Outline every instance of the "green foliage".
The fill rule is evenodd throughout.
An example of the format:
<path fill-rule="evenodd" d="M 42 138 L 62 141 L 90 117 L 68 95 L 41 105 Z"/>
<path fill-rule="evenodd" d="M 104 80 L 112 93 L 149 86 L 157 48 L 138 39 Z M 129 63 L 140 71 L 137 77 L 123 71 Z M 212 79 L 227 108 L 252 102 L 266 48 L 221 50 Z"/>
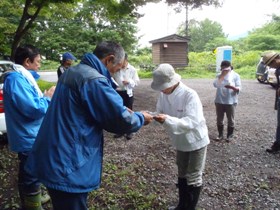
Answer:
<path fill-rule="evenodd" d="M 39 79 L 37 82 L 39 87 L 42 91 L 47 90 L 51 87 L 55 85 L 56 85 L 56 83 L 44 81 Z"/>
<path fill-rule="evenodd" d="M 247 49 L 254 50 L 263 50 L 261 51 L 268 50 L 274 50 L 276 46 L 280 46 L 280 35 L 262 34 L 250 34 L 246 39 Z"/>
<path fill-rule="evenodd" d="M 230 41 L 225 37 L 217 37 L 213 39 L 206 43 L 204 49 L 206 51 L 212 51 L 218 47 L 216 46 L 231 46 L 232 42 Z"/>
<path fill-rule="evenodd" d="M 198 53 L 193 52 L 189 52 L 188 56 L 189 58 L 189 67 L 196 66 L 203 66 L 206 70 L 208 67 L 208 66 L 216 63 L 215 58 L 216 60 L 216 55 L 212 52 L 206 52 L 207 51 Z"/>
<path fill-rule="evenodd" d="M 50 71 L 56 71 L 60 64 L 59 61 L 46 60 L 42 60 L 41 65 L 41 66 L 40 70 L 43 71 L 45 70 Z"/>
<path fill-rule="evenodd" d="M 172 5 L 173 4 L 178 5 L 179 3 L 179 6 L 184 5 L 182 6 L 187 6 L 191 8 L 198 8 L 204 5 L 207 6 L 212 5 L 216 6 L 220 6 L 221 5 L 221 1 L 217 0 L 165 0 L 168 4 Z"/>
<path fill-rule="evenodd" d="M 248 51 L 241 54 L 233 54 L 233 57 L 232 64 L 235 69 L 238 69 L 243 68 L 247 66 L 257 66 L 258 63 L 261 55 L 264 52 L 262 51 Z"/>
<path fill-rule="evenodd" d="M 149 54 L 138 55 L 140 56 L 133 55 L 129 55 L 129 62 L 135 67 L 139 69 L 140 67 L 140 69 L 151 68 L 153 66 L 152 61 L 152 57 L 151 53 L 147 53 Z"/>
<path fill-rule="evenodd" d="M 202 21 L 199 21 L 191 20 L 189 24 L 189 28 L 188 35 L 189 35 L 191 39 L 189 43 L 189 51 L 194 52 L 201 52 L 207 50 L 209 50 L 209 48 L 215 48 L 214 44 L 219 44 L 226 43 L 226 38 L 221 25 L 218 22 L 209 20 L 210 19 L 206 19 Z M 185 31 L 182 26 L 178 34 L 185 35 Z"/>
<path fill-rule="evenodd" d="M 258 65 L 250 65 L 252 66 L 245 65 L 247 66 L 243 66 L 237 69 L 234 70 L 240 75 L 241 79 L 255 79 L 256 77 L 256 66 Z"/>
<path fill-rule="evenodd" d="M 14 53 L 15 48 L 20 44 L 31 43 L 40 48 L 42 53 L 49 59 L 57 60 L 59 55 L 66 51 L 70 51 L 80 58 L 84 53 L 92 51 L 96 44 L 103 40 L 112 40 L 121 43 L 127 52 L 131 52 L 135 50 L 138 39 L 136 35 L 137 30 L 136 26 L 137 20 L 140 16 L 137 12 L 137 7 L 141 6 L 149 2 L 157 2 L 160 0 L 141 0 L 133 1 L 127 0 L 123 1 L 113 0 L 64 0 L 60 1 L 52 0 L 29 0 L 29 4 L 25 4 L 28 0 L 1 0 L 0 5 L 1 12 L 0 19 L 0 29 L 2 33 L 0 35 L 0 54 L 5 54 L 9 55 Z"/>
<path fill-rule="evenodd" d="M 142 70 L 138 71 L 138 74 L 140 78 L 152 78 L 152 68 L 150 71 Z"/>

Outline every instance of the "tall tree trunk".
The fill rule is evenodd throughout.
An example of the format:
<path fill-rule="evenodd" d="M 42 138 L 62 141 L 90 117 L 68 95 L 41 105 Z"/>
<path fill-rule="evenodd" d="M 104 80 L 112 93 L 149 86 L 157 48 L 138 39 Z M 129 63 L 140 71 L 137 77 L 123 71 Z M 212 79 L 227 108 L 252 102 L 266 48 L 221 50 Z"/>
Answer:
<path fill-rule="evenodd" d="M 26 0 L 25 2 L 25 6 L 23 12 L 19 25 L 14 36 L 14 39 L 12 44 L 11 55 L 11 60 L 14 61 L 15 52 L 21 41 L 21 40 L 27 32 L 31 27 L 33 23 L 37 17 L 44 4 L 44 1 L 43 1 L 38 5 L 36 10 L 34 14 L 32 15 L 29 14 L 28 11 L 31 6 L 32 0 Z"/>

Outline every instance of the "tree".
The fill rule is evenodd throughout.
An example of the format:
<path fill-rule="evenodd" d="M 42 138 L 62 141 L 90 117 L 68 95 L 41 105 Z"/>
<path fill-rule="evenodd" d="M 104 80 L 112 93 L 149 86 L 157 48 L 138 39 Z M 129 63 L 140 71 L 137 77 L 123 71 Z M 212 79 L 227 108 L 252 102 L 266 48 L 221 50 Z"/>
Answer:
<path fill-rule="evenodd" d="M 39 14 L 42 8 L 47 6 L 51 3 L 56 3 L 59 1 L 53 0 L 25 0 L 25 3 L 23 9 L 22 15 L 15 33 L 12 45 L 11 57 L 13 61 L 16 48 L 18 47 L 20 42 L 22 38 L 27 32 L 31 27 L 33 23 Z M 62 2 L 68 2 L 72 3 L 75 1 L 73 0 L 60 0 L 60 4 Z"/>
<path fill-rule="evenodd" d="M 259 28 L 252 30 L 247 37 L 243 40 L 244 44 L 243 49 L 246 50 L 258 50 L 262 51 L 271 50 L 275 50 L 279 49 L 280 45 L 280 16 L 272 15 L 272 20 L 263 26 Z"/>
<path fill-rule="evenodd" d="M 137 18 L 132 15 L 123 13 L 123 10 L 117 9 L 113 10 L 116 14 L 109 12 L 111 5 L 107 3 L 96 1 L 94 4 L 90 1 L 79 2 L 79 6 L 61 4 L 52 5 L 51 12 L 42 10 L 42 15 L 38 17 L 36 23 L 32 29 L 32 33 L 27 35 L 23 42 L 29 43 L 33 43 L 40 47 L 42 53 L 49 59 L 58 59 L 60 54 L 66 51 L 70 51 L 75 54 L 75 56 L 81 57 L 86 52 L 92 51 L 97 43 L 103 40 L 113 40 L 122 44 L 127 52 L 131 52 L 134 48 L 138 40 L 135 36 L 137 30 L 136 25 Z M 118 10 L 121 14 L 117 14 Z"/>
<path fill-rule="evenodd" d="M 187 37 L 189 30 L 188 31 L 189 26 L 189 22 L 188 18 L 189 8 L 193 9 L 198 8 L 202 6 L 208 6 L 212 5 L 217 6 L 215 7 L 221 6 L 221 0 L 165 0 L 168 4 L 169 5 L 176 5 L 175 11 L 181 12 L 182 8 L 185 8 L 186 15 L 185 26 L 185 34 Z"/>
<path fill-rule="evenodd" d="M 253 35 L 249 35 L 246 39 L 246 49 L 249 50 L 260 50 L 262 51 L 279 49 L 280 43 L 280 35 L 262 34 L 251 34 Z"/>
<path fill-rule="evenodd" d="M 117 25 L 120 25 L 118 21 L 130 22 L 135 25 L 134 18 L 138 18 L 137 7 L 145 4 L 149 2 L 159 2 L 159 0 L 138 0 L 134 1 L 130 0 L 63 0 L 59 1 L 53 0 L 1 0 L 0 5 L 1 13 L 0 17 L 1 23 L 0 29 L 4 32 L 0 35 L 0 50 L 6 53 L 10 52 L 13 58 L 15 50 L 19 45 L 19 44 L 25 40 L 40 39 L 40 34 L 36 37 L 33 31 L 34 28 L 44 28 L 39 25 L 44 25 L 45 29 L 50 29 L 42 17 L 51 17 L 56 5 L 64 3 L 67 3 L 75 5 L 75 7 L 72 14 L 77 14 L 81 10 L 86 10 L 82 5 L 99 5 L 100 11 L 95 11 L 100 13 L 102 10 L 104 18 L 106 17 L 107 22 L 97 18 L 93 19 L 92 22 L 95 22 L 93 30 L 100 27 L 109 28 L 113 30 L 117 30 Z M 84 23 L 85 19 L 77 19 L 73 17 L 67 19 L 71 22 L 79 21 Z M 89 19 L 92 14 L 88 9 L 88 13 L 83 16 Z M 91 26 L 85 22 L 86 26 L 86 30 Z M 64 30 L 67 26 L 61 26 L 60 30 Z M 37 21 L 37 17 L 41 17 L 39 21 Z M 105 25 L 100 25 L 98 22 L 101 22 Z M 126 27 L 125 24 L 120 24 L 124 27 Z M 11 52 L 8 50 L 11 45 Z M 60 41 L 58 37 L 56 41 Z"/>
<path fill-rule="evenodd" d="M 213 40 L 224 42 L 226 38 L 221 25 L 217 22 L 209 20 L 210 19 L 206 19 L 202 21 L 196 21 L 194 20 L 190 21 L 189 35 L 191 38 L 189 45 L 189 51 L 196 52 L 201 52 L 205 50 L 209 50 L 209 46 L 206 47 L 206 44 L 215 41 Z M 179 34 L 184 34 L 184 31 L 181 27 L 181 31 L 179 31 Z M 219 38 L 221 39 L 216 39 Z"/>

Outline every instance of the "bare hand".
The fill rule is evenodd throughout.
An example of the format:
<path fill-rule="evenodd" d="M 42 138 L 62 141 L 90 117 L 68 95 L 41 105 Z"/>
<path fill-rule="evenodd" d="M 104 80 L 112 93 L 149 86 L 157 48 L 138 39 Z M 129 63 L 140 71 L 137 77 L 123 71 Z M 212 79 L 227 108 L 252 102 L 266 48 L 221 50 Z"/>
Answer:
<path fill-rule="evenodd" d="M 121 82 L 125 85 L 128 85 L 129 83 L 129 81 L 125 80 L 124 80 Z"/>
<path fill-rule="evenodd" d="M 167 115 L 163 114 L 159 114 L 155 116 L 154 115 L 154 120 L 155 120 L 160 123 L 164 123 L 167 117 Z"/>
<path fill-rule="evenodd" d="M 234 87 L 230 85 L 225 85 L 224 87 L 229 89 L 233 89 Z"/>
<path fill-rule="evenodd" d="M 52 98 L 53 95 L 55 91 L 56 86 L 52 86 L 49 90 L 45 90 L 44 92 L 44 96 L 51 98 Z"/>
<path fill-rule="evenodd" d="M 236 92 L 238 92 L 240 90 L 234 86 L 229 85 L 225 85 L 224 87 L 230 89 L 231 89 Z"/>
<path fill-rule="evenodd" d="M 145 111 L 141 111 L 141 112 L 144 116 L 144 121 L 145 119 L 144 125 L 146 125 L 152 122 L 153 120 L 153 116 L 151 115 Z"/>

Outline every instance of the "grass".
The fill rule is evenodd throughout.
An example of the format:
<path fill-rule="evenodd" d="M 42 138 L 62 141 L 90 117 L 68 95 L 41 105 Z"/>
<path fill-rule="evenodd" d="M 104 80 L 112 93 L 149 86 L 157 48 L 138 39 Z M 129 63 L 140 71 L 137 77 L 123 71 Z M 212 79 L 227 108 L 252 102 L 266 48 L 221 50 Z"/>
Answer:
<path fill-rule="evenodd" d="M 48 90 L 51 86 L 55 86 L 57 84 L 55 82 L 51 82 L 45 81 L 39 79 L 38 82 L 37 80 L 38 85 L 43 92 L 45 91 L 43 90 Z"/>
<path fill-rule="evenodd" d="M 191 79 L 189 78 L 196 79 L 202 78 L 205 79 L 211 79 L 215 78 L 216 74 L 217 74 L 215 70 L 209 70 L 197 67 L 190 67 L 192 68 L 185 67 L 187 68 L 176 70 L 177 73 L 181 75 L 183 79 Z M 237 69 L 234 70 L 240 75 L 241 79 L 254 79 L 256 78 L 255 74 L 256 70 L 255 67 L 247 66 Z M 152 78 L 152 71 L 148 71 L 140 70 L 138 72 L 140 78 Z"/>

